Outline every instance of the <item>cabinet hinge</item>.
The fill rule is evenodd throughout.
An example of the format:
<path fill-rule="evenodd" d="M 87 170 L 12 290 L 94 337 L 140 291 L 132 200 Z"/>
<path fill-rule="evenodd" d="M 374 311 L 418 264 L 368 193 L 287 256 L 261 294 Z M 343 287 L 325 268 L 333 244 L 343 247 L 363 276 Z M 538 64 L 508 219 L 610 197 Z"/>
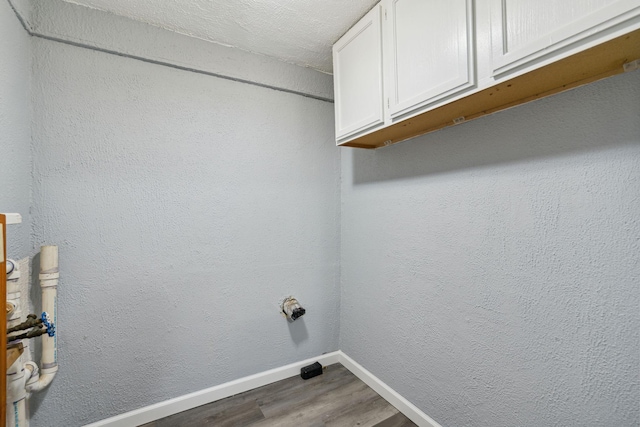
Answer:
<path fill-rule="evenodd" d="M 385 9 L 384 12 L 384 17 L 386 21 L 387 19 L 387 9 Z"/>
<path fill-rule="evenodd" d="M 387 98 L 387 108 L 390 108 L 390 100 L 391 99 Z"/>

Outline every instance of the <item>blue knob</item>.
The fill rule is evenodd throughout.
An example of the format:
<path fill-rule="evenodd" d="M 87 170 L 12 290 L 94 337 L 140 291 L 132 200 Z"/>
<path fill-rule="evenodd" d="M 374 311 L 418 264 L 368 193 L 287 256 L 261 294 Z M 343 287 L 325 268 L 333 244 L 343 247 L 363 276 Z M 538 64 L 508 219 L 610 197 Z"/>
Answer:
<path fill-rule="evenodd" d="M 47 329 L 47 333 L 49 337 L 54 337 L 55 335 L 55 326 L 53 322 L 51 322 L 49 315 L 47 312 L 43 312 L 41 316 L 41 317 L 43 324 Z"/>

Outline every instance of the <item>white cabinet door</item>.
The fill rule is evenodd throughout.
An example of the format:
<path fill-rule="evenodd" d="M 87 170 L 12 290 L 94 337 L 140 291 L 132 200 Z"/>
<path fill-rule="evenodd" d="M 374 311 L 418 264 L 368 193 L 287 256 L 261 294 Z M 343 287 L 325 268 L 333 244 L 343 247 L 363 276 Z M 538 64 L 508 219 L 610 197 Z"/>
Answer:
<path fill-rule="evenodd" d="M 525 67 L 543 59 L 547 59 L 552 55 L 556 55 L 555 60 L 566 50 L 587 43 L 597 44 L 607 40 L 600 39 L 614 33 L 618 27 L 627 31 L 640 15 L 640 0 L 491 0 L 492 65 L 494 77 Z"/>
<path fill-rule="evenodd" d="M 475 82 L 473 27 L 473 7 L 472 0 L 386 0 L 385 5 L 385 37 L 386 43 L 385 60 L 388 64 L 389 114 L 392 119 L 408 114 L 422 107 L 455 95 L 474 86 Z"/>
<path fill-rule="evenodd" d="M 336 137 L 339 141 L 371 129 L 378 125 L 384 124 L 382 62 L 381 6 L 376 6 L 368 13 L 333 46 L 334 85 L 335 103 Z"/>

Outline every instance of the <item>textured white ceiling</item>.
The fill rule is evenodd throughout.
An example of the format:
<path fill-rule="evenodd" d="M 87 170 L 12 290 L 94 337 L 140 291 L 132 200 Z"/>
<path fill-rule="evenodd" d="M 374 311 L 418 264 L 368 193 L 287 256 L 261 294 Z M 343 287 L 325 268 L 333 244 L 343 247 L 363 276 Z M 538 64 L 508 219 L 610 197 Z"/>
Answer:
<path fill-rule="evenodd" d="M 311 67 L 326 72 L 332 72 L 331 46 L 343 33 L 371 8 L 379 0 L 180 0 L 64 0 L 69 2 L 110 12 L 180 33 L 266 55 L 299 65 Z"/>

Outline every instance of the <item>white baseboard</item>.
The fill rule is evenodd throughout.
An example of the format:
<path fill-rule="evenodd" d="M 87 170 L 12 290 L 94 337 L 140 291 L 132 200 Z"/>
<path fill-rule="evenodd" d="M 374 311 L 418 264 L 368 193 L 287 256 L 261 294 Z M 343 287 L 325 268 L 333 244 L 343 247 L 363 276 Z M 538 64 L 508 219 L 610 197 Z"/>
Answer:
<path fill-rule="evenodd" d="M 332 352 L 317 357 L 270 370 L 182 396 L 132 411 L 87 425 L 84 427 L 132 427 L 147 423 L 225 398 L 285 379 L 299 375 L 301 368 L 317 361 L 324 366 L 339 363 L 340 352 Z"/>
<path fill-rule="evenodd" d="M 367 370 L 341 351 L 337 351 L 246 377 L 176 398 L 145 407 L 87 425 L 84 427 L 128 427 L 137 426 L 147 423 L 241 393 L 288 378 L 299 375 L 301 368 L 317 361 L 324 366 L 340 363 L 416 424 L 421 427 L 441 427 L 440 425 Z"/>
<path fill-rule="evenodd" d="M 427 415 L 390 387 L 352 359 L 342 351 L 338 351 L 339 355 L 339 362 L 388 402 L 420 427 L 441 427 L 441 425 Z"/>

